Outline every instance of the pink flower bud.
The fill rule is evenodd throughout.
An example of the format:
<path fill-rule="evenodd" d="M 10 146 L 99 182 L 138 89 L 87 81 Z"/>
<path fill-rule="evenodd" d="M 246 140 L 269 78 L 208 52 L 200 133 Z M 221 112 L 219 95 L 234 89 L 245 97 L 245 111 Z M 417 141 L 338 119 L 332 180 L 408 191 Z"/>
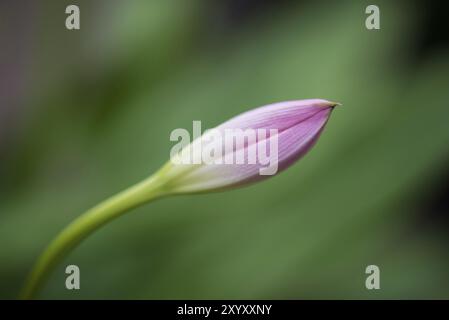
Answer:
<path fill-rule="evenodd" d="M 263 179 L 282 171 L 306 154 L 316 142 L 329 118 L 333 109 L 338 103 L 320 99 L 309 99 L 276 103 L 260 107 L 243 113 L 208 131 L 173 156 L 170 161 L 160 172 L 166 182 L 166 185 L 172 193 L 184 193 L 209 191 L 243 185 Z"/>

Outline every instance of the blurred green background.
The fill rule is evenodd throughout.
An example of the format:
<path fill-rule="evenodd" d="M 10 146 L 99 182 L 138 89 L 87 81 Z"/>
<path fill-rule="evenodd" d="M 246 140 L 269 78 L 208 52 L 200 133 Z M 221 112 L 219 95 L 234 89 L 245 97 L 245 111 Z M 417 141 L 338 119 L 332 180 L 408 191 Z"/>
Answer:
<path fill-rule="evenodd" d="M 168 137 L 173 128 L 191 128 L 193 120 L 201 120 L 208 129 L 239 113 L 264 104 L 291 99 L 321 98 L 339 101 L 345 105 L 335 110 L 319 142 L 305 158 L 277 177 L 249 187 L 221 193 L 167 198 L 140 208 L 112 222 L 91 236 L 67 257 L 52 274 L 40 297 L 45 299 L 150 298 L 214 299 L 393 298 L 449 298 L 449 225 L 447 199 L 449 180 L 449 59 L 444 20 L 437 17 L 443 10 L 434 4 L 415 1 L 375 1 L 381 12 L 381 30 L 371 32 L 365 28 L 365 1 L 184 1 L 180 0 L 158 1 L 20 1 L 3 1 L 0 6 L 1 73 L 0 78 L 0 297 L 15 299 L 26 275 L 40 252 L 64 226 L 94 204 L 148 176 L 167 161 L 172 145 Z M 81 268 L 81 291 L 66 291 L 64 269 L 70 263 Z M 81 31 L 68 31 L 65 27 L 65 6 L 77 3 L 81 11 Z M 381 268 L 381 290 L 365 289 L 365 268 L 372 263 Z"/>

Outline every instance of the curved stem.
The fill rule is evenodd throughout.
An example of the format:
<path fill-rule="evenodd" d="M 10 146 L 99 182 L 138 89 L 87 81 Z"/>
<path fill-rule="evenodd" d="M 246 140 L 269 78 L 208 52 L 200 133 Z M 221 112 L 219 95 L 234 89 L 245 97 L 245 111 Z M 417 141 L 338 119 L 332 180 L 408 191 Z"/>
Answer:
<path fill-rule="evenodd" d="M 138 184 L 108 199 L 89 210 L 77 218 L 62 231 L 50 244 L 41 255 L 34 266 L 21 293 L 21 299 L 33 299 L 54 267 L 67 253 L 81 242 L 85 238 L 93 232 L 111 220 L 121 215 L 127 211 L 142 204 L 160 197 L 164 194 L 163 189 L 163 185 L 156 176 L 152 176 Z"/>

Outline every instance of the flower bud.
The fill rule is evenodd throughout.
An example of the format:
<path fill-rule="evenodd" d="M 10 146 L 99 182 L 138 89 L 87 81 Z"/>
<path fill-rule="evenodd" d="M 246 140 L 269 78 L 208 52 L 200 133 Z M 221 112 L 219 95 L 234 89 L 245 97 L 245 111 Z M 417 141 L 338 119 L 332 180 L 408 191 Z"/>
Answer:
<path fill-rule="evenodd" d="M 282 171 L 306 154 L 316 142 L 329 118 L 333 109 L 338 103 L 320 99 L 310 99 L 276 103 L 260 107 L 243 113 L 206 132 L 201 136 L 171 156 L 170 160 L 157 175 L 165 181 L 166 188 L 172 193 L 185 193 L 202 192 L 223 189 L 243 185 L 263 179 Z"/>

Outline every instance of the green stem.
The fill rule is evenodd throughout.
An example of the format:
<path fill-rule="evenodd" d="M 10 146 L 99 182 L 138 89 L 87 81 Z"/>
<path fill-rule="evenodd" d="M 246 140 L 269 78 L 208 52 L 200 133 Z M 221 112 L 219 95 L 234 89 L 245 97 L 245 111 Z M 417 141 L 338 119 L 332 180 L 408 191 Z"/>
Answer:
<path fill-rule="evenodd" d="M 85 238 L 93 232 L 111 220 L 121 215 L 127 211 L 142 204 L 160 197 L 164 195 L 163 186 L 156 174 L 134 186 L 108 199 L 89 210 L 77 218 L 70 224 L 55 238 L 41 255 L 37 261 L 21 293 L 21 299 L 33 299 L 40 289 L 52 270 L 56 265 L 66 254 L 80 243 Z"/>

